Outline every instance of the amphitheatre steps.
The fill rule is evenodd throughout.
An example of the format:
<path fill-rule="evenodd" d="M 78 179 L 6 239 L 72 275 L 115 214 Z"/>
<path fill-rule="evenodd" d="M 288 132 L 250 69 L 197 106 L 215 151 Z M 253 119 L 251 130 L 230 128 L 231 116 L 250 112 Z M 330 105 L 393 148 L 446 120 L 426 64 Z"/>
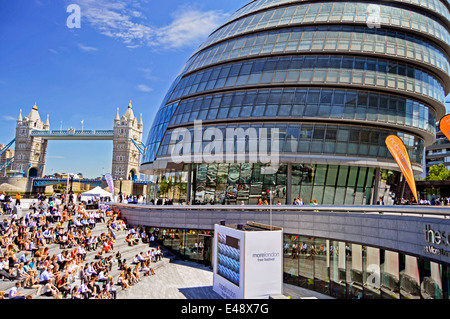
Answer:
<path fill-rule="evenodd" d="M 118 264 L 115 258 L 116 253 L 120 251 L 122 259 L 126 259 L 126 264 L 129 266 L 134 266 L 132 263 L 133 257 L 142 252 L 145 254 L 148 250 L 157 249 L 158 243 L 150 244 L 142 243 L 141 239 L 137 245 L 129 246 L 125 239 L 129 232 L 128 230 L 123 230 L 121 231 L 115 231 L 116 238 L 113 252 L 104 254 L 105 257 L 113 256 L 113 264 L 108 275 L 112 276 L 114 285 L 117 292 L 117 298 L 120 298 L 121 294 L 122 288 L 116 284 L 119 275 L 122 271 L 118 269 Z M 153 261 L 151 266 L 155 271 L 170 262 L 175 256 L 164 248 L 165 247 L 159 245 L 164 255 L 164 256 L 160 261 L 153 263 Z M 26 296 L 31 295 L 33 299 L 53 299 L 56 297 L 50 297 L 36 294 L 37 289 L 31 288 L 24 288 L 22 287 L 18 289 Z M 17 280 L 12 281 L 4 279 L 0 279 L 0 290 L 5 291 L 5 298 L 7 298 L 9 291 L 15 284 Z M 105 222 L 96 223 L 96 227 L 91 230 L 92 236 L 98 236 L 103 233 L 109 233 Z M 51 256 L 59 254 L 63 250 L 67 250 L 69 251 L 75 248 L 61 249 L 59 244 L 50 244 L 45 247 L 49 247 L 48 254 Z M 99 250 L 98 248 L 97 250 L 87 251 L 86 258 L 83 264 L 99 261 L 95 257 Z M 80 286 L 81 282 L 80 278 L 76 276 L 75 282 L 71 283 L 71 287 Z M 141 272 L 140 274 L 141 280 L 151 280 L 151 276 L 145 278 Z M 21 251 L 16 253 L 17 259 L 25 252 Z M 139 286 L 140 283 L 138 283 L 127 289 L 132 289 Z M 62 225 L 67 229 L 67 222 Z M 51 224 L 52 227 L 57 224 Z"/>

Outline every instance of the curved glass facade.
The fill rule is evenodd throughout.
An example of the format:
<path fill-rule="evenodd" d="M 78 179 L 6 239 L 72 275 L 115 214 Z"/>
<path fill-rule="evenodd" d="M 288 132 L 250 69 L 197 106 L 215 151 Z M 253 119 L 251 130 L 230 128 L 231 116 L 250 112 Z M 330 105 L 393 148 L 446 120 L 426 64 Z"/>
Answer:
<path fill-rule="evenodd" d="M 262 1 L 253 1 L 248 4 L 240 9 L 230 17 L 230 21 L 234 20 L 238 18 L 253 12 L 279 5 L 283 5 L 290 4 L 296 2 L 306 2 L 309 0 L 264 0 Z M 448 20 L 450 20 L 450 14 L 449 9 L 444 3 L 439 0 L 395 0 L 391 2 L 397 5 L 406 4 L 410 4 L 414 6 L 417 6 L 428 9 L 434 13 L 440 15 L 444 17 Z"/>
<path fill-rule="evenodd" d="M 450 41 L 450 4 L 445 1 L 433 0 L 419 1 L 413 0 L 346 2 L 296 0 L 254 0 L 239 10 L 222 26 L 213 32 L 190 58 L 166 95 L 149 133 L 141 169 L 145 173 L 160 176 L 177 172 L 188 172 L 187 201 L 222 203 L 227 203 L 228 189 L 241 195 L 235 197 L 249 203 L 266 194 L 265 184 L 278 189 L 281 202 L 290 204 L 297 197 L 301 196 L 332 204 L 371 204 L 377 197 L 381 171 L 398 169 L 385 144 L 384 139 L 391 134 L 399 136 L 406 145 L 416 174 L 421 173 L 423 149 L 435 141 L 436 123 L 445 113 L 444 100 L 450 89 L 449 67 Z M 208 146 L 211 140 L 201 140 L 210 127 L 216 129 L 217 134 L 224 136 L 229 128 L 246 132 L 258 132 L 246 140 L 244 146 L 234 148 L 235 153 L 246 154 L 261 137 L 259 129 L 276 129 L 279 134 L 278 152 L 280 157 L 278 171 L 261 181 L 251 180 L 261 172 L 261 162 L 250 160 L 246 163 L 193 160 L 185 156 L 180 164 L 171 157 L 180 139 L 172 133 L 183 129 L 191 134 L 195 142 L 185 149 L 193 153 Z M 203 176 L 218 179 L 220 169 L 239 172 L 239 182 L 227 178 L 218 183 L 203 182 Z M 296 183 L 297 173 L 307 167 L 318 174 L 309 186 L 304 178 Z M 380 28 L 368 24 L 374 5 L 379 15 Z M 240 182 L 241 174 L 250 177 L 250 182 Z M 200 120 L 203 126 L 200 132 L 195 131 L 195 126 Z M 228 144 L 223 140 L 223 150 Z M 341 173 L 344 180 L 336 178 Z"/>
<path fill-rule="evenodd" d="M 437 68 L 448 74 L 449 66 L 446 54 L 438 47 L 418 37 L 400 32 L 381 29 L 373 29 L 357 27 L 306 27 L 302 28 L 284 29 L 257 33 L 244 37 L 227 40 L 202 51 L 192 57 L 186 67 L 186 73 L 213 64 L 235 59 L 277 53 L 285 53 L 289 54 L 293 52 L 306 53 L 312 52 L 316 53 L 323 52 L 350 51 L 354 53 L 371 55 L 380 54 L 409 60 Z"/>
<path fill-rule="evenodd" d="M 348 125 L 324 124 L 307 122 L 302 124 L 294 123 L 266 123 L 258 124 L 248 123 L 211 125 L 202 127 L 202 135 L 209 127 L 213 127 L 221 131 L 223 136 L 227 134 L 226 130 L 240 128 L 246 130 L 252 130 L 255 134 L 254 138 L 256 143 L 261 137 L 261 129 L 265 128 L 269 131 L 274 128 L 279 129 L 279 150 L 281 154 L 286 153 L 291 153 L 306 156 L 309 154 L 314 155 L 318 155 L 333 154 L 337 156 L 348 157 L 349 160 L 355 157 L 376 158 L 383 158 L 387 159 L 392 158 L 386 147 L 384 146 L 384 142 L 388 135 L 397 134 L 403 141 L 409 152 L 411 163 L 422 164 L 424 145 L 421 139 L 410 134 L 400 133 L 391 130 L 376 128 Z M 158 151 L 157 155 L 163 157 L 170 157 L 174 151 L 175 145 L 172 140 L 172 129 L 166 132 Z M 191 154 L 195 154 L 195 144 L 191 142 L 189 150 Z M 250 143 L 245 143 L 245 149 L 240 150 L 248 153 L 250 148 Z M 206 150 L 209 141 L 203 141 L 202 146 L 202 150 Z M 194 137 L 194 127 L 190 127 L 186 129 Z M 224 140 L 222 150 L 227 151 L 226 139 Z"/>
<path fill-rule="evenodd" d="M 415 8 L 411 7 L 409 8 L 397 7 L 379 2 L 366 3 L 346 2 L 337 2 L 311 3 L 295 1 L 292 5 L 272 8 L 252 14 L 244 16 L 225 25 L 212 34 L 203 44 L 200 48 L 201 49 L 219 41 L 233 37 L 241 34 L 274 27 L 289 26 L 305 24 L 323 24 L 352 23 L 366 25 L 368 20 L 370 5 L 375 3 L 378 7 L 380 12 L 380 21 L 383 27 L 399 27 L 407 31 L 418 32 L 436 39 L 440 41 L 447 46 L 450 42 L 450 35 L 445 26 L 444 22 L 434 19 L 425 12 L 420 12 Z"/>
<path fill-rule="evenodd" d="M 363 58 L 347 56 L 309 56 L 269 58 L 238 62 L 222 65 L 197 72 L 182 79 L 169 97 L 170 102 L 181 97 L 199 93 L 204 91 L 224 89 L 231 87 L 294 84 L 298 86 L 315 84 L 326 85 L 348 85 L 348 84 L 396 90 L 414 93 L 442 102 L 445 98 L 443 84 L 438 78 L 423 70 L 401 63 L 379 59 Z"/>
<path fill-rule="evenodd" d="M 389 125 L 394 123 L 419 128 L 435 135 L 435 126 L 436 120 L 435 113 L 422 103 L 407 98 L 403 98 L 395 95 L 345 89 L 329 89 L 315 88 L 309 89 L 281 88 L 238 91 L 203 96 L 182 101 L 170 120 L 170 126 L 193 122 L 197 120 L 207 121 L 220 119 L 226 122 L 234 122 L 237 117 L 245 119 L 270 117 L 280 119 L 288 119 L 292 116 L 299 118 L 314 118 L 354 120 L 383 123 Z"/>

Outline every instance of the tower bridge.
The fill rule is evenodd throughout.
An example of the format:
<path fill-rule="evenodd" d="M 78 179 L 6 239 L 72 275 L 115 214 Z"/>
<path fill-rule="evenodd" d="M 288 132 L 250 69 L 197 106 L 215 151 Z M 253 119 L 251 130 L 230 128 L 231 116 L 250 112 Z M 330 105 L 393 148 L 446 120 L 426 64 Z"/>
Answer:
<path fill-rule="evenodd" d="M 13 171 L 20 172 L 21 176 L 33 180 L 32 184 L 36 187 L 62 182 L 55 179 L 44 179 L 45 172 L 47 149 L 48 142 L 52 140 L 63 140 L 70 141 L 79 140 L 94 141 L 109 140 L 113 142 L 112 166 L 111 174 L 115 180 L 138 180 L 140 159 L 142 145 L 143 123 L 141 114 L 139 119 L 134 116 L 131 100 L 125 113 L 120 116 L 118 107 L 112 130 L 76 130 L 72 128 L 65 130 L 50 130 L 49 114 L 45 122 L 41 119 L 36 102 L 27 116 L 23 117 L 21 109 L 17 120 L 15 137 L 7 146 L 8 148 L 15 144 L 14 158 L 0 165 L 0 169 L 11 166 Z M 90 184 L 97 185 L 103 181 L 98 180 Z"/>

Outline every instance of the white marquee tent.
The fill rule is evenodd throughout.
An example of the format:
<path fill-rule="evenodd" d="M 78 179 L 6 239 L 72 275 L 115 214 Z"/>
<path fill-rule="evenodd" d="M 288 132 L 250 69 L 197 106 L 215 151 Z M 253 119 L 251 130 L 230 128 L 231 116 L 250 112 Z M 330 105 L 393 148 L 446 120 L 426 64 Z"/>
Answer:
<path fill-rule="evenodd" d="M 103 197 L 108 197 L 112 199 L 112 195 L 110 192 L 103 190 L 100 186 L 99 188 L 98 186 L 93 189 L 89 191 L 85 192 L 81 194 L 82 199 L 93 199 Z"/>

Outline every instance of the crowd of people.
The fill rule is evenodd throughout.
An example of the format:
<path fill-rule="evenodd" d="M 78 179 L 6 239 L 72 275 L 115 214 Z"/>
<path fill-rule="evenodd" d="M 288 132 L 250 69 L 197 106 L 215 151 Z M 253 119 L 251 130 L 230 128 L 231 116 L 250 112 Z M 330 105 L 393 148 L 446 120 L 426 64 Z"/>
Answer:
<path fill-rule="evenodd" d="M 86 210 L 82 203 L 74 204 L 73 202 L 56 204 L 53 197 L 45 198 L 39 197 L 38 201 L 32 204 L 28 212 L 19 219 L 14 211 L 4 217 L 0 224 L 0 279 L 15 281 L 14 285 L 6 296 L 11 299 L 31 298 L 32 294 L 26 296 L 19 291 L 20 287 L 35 289 L 37 296 L 41 294 L 58 298 L 87 299 L 91 298 L 102 299 L 116 299 L 116 289 L 111 272 L 114 264 L 119 267 L 121 272 L 116 284 L 126 289 L 140 281 L 139 271 L 145 276 L 154 274 L 151 264 L 161 259 L 162 253 L 160 249 L 152 249 L 146 254 L 140 253 L 129 267 L 126 263 L 126 259 L 122 259 L 120 251 L 114 252 L 114 246 L 118 231 L 129 231 L 133 238 L 148 243 L 148 236 L 143 228 L 135 229 L 126 224 L 126 220 L 120 216 L 120 212 L 101 208 L 94 211 Z M 96 236 L 92 232 L 98 223 L 106 223 L 106 231 Z M 86 262 L 86 254 L 91 251 L 96 251 L 94 261 Z M 59 253 L 51 255 L 49 245 L 59 245 Z M 0 291 L 0 299 L 6 297 L 5 291 Z"/>

